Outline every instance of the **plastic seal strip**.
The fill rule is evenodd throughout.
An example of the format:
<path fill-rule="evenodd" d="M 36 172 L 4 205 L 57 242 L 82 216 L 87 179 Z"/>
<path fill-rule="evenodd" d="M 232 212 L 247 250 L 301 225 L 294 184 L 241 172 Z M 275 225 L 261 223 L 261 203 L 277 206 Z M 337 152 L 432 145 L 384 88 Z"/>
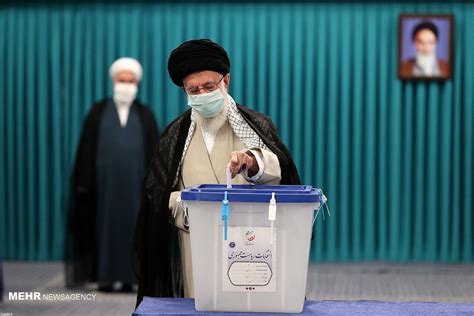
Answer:
<path fill-rule="evenodd" d="M 320 188 L 319 193 L 320 193 L 320 197 L 319 206 L 313 219 L 313 227 L 321 208 L 325 207 L 327 212 L 328 212 L 329 217 L 331 215 L 330 212 L 329 208 L 327 204 L 327 197 L 324 195 L 322 190 Z M 323 209 L 323 220 L 325 220 L 324 211 Z"/>
<path fill-rule="evenodd" d="M 224 223 L 224 240 L 227 240 L 227 229 L 228 225 L 229 207 L 229 203 L 227 195 L 227 191 L 225 191 L 224 195 L 224 199 L 222 202 L 221 214 L 221 218 Z"/>

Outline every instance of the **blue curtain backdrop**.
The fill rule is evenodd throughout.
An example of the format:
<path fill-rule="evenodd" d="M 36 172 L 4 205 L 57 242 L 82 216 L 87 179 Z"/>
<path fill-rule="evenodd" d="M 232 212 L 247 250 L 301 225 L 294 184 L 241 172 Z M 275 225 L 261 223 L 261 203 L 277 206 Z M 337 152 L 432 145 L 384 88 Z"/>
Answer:
<path fill-rule="evenodd" d="M 168 53 L 183 41 L 194 38 L 210 38 L 222 44 L 231 56 L 231 93 L 237 101 L 271 116 L 292 153 L 304 182 L 325 189 L 333 216 L 318 219 L 311 257 L 315 260 L 374 260 L 473 262 L 473 203 L 474 5 L 467 2 L 432 4 L 382 2 L 357 4 L 343 3 L 219 3 L 199 4 L 171 3 L 145 4 L 80 4 L 5 6 L 0 8 L 0 142 L 0 255 L 8 259 L 53 260 L 62 258 L 70 174 L 83 121 L 93 102 L 111 94 L 108 66 L 119 56 L 137 57 L 145 67 L 139 97 L 151 106 L 162 127 L 187 108 L 183 93 L 170 82 L 166 68 Z M 397 79 L 398 15 L 407 12 L 455 14 L 454 78 L 446 82 L 402 82 Z"/>

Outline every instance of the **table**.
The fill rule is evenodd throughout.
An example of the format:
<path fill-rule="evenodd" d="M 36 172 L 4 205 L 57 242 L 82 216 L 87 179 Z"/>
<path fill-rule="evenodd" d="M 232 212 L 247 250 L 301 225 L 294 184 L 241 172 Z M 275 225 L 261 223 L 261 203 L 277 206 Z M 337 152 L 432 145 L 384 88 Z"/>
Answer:
<path fill-rule="evenodd" d="M 427 302 L 393 302 L 371 301 L 334 301 L 330 300 L 320 301 L 312 301 L 306 300 L 303 312 L 295 315 L 402 315 L 435 315 L 439 314 L 448 315 L 474 315 L 474 304 L 435 303 Z M 194 307 L 194 299 L 174 298 L 164 298 L 145 297 L 133 315 L 136 316 L 175 315 L 204 315 L 208 314 L 217 315 L 240 315 L 244 316 L 259 315 L 283 315 L 280 313 L 257 313 L 197 312 Z"/>

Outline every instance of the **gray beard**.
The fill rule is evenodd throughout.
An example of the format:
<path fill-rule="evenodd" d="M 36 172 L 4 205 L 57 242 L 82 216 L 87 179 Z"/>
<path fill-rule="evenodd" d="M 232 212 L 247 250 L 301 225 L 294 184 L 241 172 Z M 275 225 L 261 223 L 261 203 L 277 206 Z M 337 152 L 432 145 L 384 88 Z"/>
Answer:
<path fill-rule="evenodd" d="M 200 127 L 203 132 L 216 136 L 220 128 L 224 125 L 227 120 L 227 118 L 229 107 L 229 102 L 226 94 L 223 106 L 221 110 L 215 117 L 209 118 L 205 118 L 201 116 L 198 112 L 193 110 L 194 114 L 194 119 L 198 127 Z"/>

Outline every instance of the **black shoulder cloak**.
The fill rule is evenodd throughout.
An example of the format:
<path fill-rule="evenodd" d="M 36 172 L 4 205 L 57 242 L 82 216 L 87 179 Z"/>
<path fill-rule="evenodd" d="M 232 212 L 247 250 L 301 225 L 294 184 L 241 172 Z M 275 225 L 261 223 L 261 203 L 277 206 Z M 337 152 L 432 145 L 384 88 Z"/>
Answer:
<path fill-rule="evenodd" d="M 102 113 L 108 99 L 105 99 L 93 105 L 85 121 L 82 132 L 77 152 L 71 184 L 70 202 L 67 223 L 65 248 L 66 270 L 66 283 L 68 287 L 79 285 L 85 282 L 94 282 L 96 278 L 97 257 L 96 238 L 96 182 L 95 173 L 98 132 Z M 152 111 L 135 99 L 133 106 L 137 108 L 143 128 L 144 136 L 146 164 L 150 162 L 159 137 L 158 127 Z"/>

